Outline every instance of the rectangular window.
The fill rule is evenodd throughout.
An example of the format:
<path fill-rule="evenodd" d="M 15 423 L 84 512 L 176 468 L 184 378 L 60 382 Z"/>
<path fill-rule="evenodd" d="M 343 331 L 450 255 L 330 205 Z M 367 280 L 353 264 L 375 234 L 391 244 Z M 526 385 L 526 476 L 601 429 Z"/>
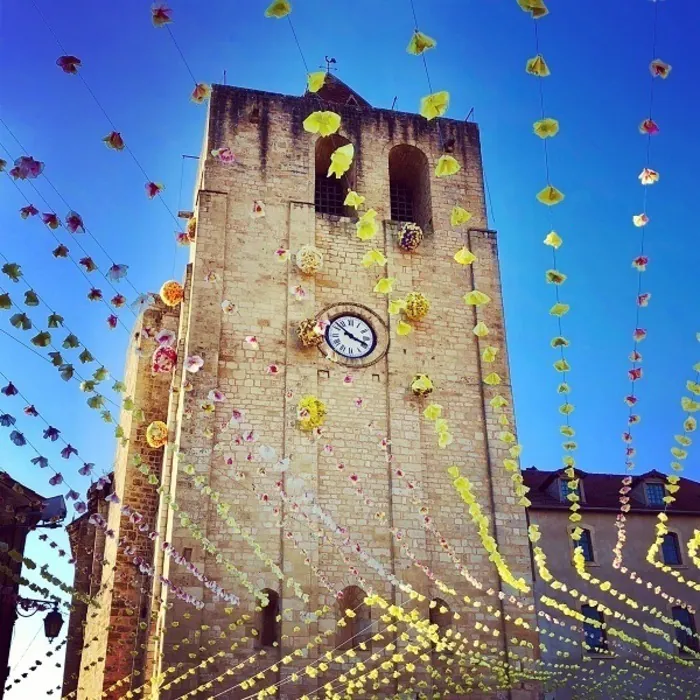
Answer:
<path fill-rule="evenodd" d="M 316 212 L 329 215 L 342 216 L 346 215 L 346 209 L 343 203 L 346 195 L 344 182 L 344 178 L 340 179 L 323 175 L 317 175 L 315 182 L 315 206 Z"/>
<path fill-rule="evenodd" d="M 681 653 L 686 652 L 700 652 L 700 645 L 698 639 L 693 636 L 696 632 L 696 628 L 694 618 L 688 610 L 679 606 L 675 606 L 672 610 L 673 619 L 682 625 L 684 629 L 675 628 L 675 633 L 676 639 L 681 646 Z"/>
<path fill-rule="evenodd" d="M 590 531 L 585 528 L 577 544 L 580 546 L 583 551 L 583 555 L 586 562 L 594 562 L 594 555 L 593 550 L 592 539 Z"/>
<path fill-rule="evenodd" d="M 607 643 L 605 631 L 602 627 L 592 622 L 584 621 L 583 625 L 584 631 L 584 640 L 590 652 L 595 653 L 605 653 L 607 650 Z M 598 610 L 588 605 L 583 605 L 581 610 L 583 615 L 590 620 L 603 624 L 604 620 L 603 614 Z"/>
<path fill-rule="evenodd" d="M 414 222 L 413 194 L 410 188 L 404 184 L 392 182 L 390 186 L 391 217 L 393 221 L 410 222 Z"/>
<path fill-rule="evenodd" d="M 668 532 L 664 537 L 662 544 L 662 553 L 664 563 L 671 566 L 678 566 L 682 564 L 682 560 L 680 550 L 680 546 L 678 536 L 672 532 Z"/>
<path fill-rule="evenodd" d="M 653 506 L 663 506 L 664 504 L 663 500 L 665 493 L 664 485 L 659 483 L 645 483 L 645 489 L 647 504 Z"/>
<path fill-rule="evenodd" d="M 566 479 L 559 479 L 560 499 L 563 503 L 568 501 L 567 497 L 569 493 L 574 492 L 580 497 L 581 497 L 580 485 L 575 488 L 577 489 L 569 489 L 568 483 Z"/>

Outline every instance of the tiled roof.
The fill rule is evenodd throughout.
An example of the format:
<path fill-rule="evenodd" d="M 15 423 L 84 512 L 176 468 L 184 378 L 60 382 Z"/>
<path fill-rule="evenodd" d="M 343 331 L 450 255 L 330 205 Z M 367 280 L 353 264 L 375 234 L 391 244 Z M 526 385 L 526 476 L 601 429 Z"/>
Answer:
<path fill-rule="evenodd" d="M 577 471 L 577 476 L 581 478 L 584 499 L 581 503 L 582 511 L 589 509 L 619 511 L 619 491 L 624 475 L 616 474 L 592 473 Z M 568 501 L 564 503 L 548 491 L 550 484 L 564 474 L 564 470 L 546 471 L 531 467 L 523 470 L 524 483 L 531 489 L 528 495 L 534 509 L 567 510 L 569 505 Z M 679 482 L 680 489 L 675 495 L 677 500 L 667 508 L 669 512 L 684 512 L 700 514 L 700 483 L 682 477 Z M 631 486 L 633 490 L 630 494 L 630 512 L 646 512 L 655 513 L 663 509 L 657 506 L 648 506 L 634 491 L 635 486 L 647 479 L 663 479 L 665 475 L 655 470 L 634 477 Z M 553 492 L 558 495 L 558 488 Z"/>

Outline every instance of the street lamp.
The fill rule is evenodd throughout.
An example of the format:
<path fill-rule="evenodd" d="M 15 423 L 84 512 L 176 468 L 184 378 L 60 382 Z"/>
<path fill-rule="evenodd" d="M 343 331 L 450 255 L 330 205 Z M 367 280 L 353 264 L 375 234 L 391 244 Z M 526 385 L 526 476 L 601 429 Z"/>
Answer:
<path fill-rule="evenodd" d="M 63 618 L 56 606 L 54 609 L 48 613 L 44 620 L 44 628 L 46 637 L 49 641 L 53 641 L 59 634 L 64 623 Z"/>

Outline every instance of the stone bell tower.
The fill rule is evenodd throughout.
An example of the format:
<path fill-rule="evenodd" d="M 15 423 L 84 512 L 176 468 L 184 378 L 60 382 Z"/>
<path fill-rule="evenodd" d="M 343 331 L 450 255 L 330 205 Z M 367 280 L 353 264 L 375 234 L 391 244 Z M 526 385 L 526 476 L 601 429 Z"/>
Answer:
<path fill-rule="evenodd" d="M 518 607 L 507 599 L 514 591 L 501 582 L 446 468 L 456 464 L 471 482 L 500 551 L 515 576 L 531 581 L 526 519 L 501 461 L 508 455 L 489 399 L 499 393 L 511 401 L 495 232 L 487 225 L 478 126 L 472 123 L 376 109 L 331 74 L 319 92 L 297 97 L 227 86 L 213 88 L 196 189 L 196 227 L 180 313 L 175 371 L 169 397 L 161 399 L 160 420 L 167 421 L 173 449 L 167 450 L 158 477 L 178 513 L 163 498 L 153 515 L 163 539 L 219 586 L 241 597 L 239 608 L 219 600 L 206 585 L 155 547 L 155 570 L 206 605 L 201 612 L 155 586 L 149 610 L 141 613 L 149 628 L 141 641 L 143 681 L 155 670 L 181 669 L 168 674 L 160 697 L 176 698 L 243 662 L 247 663 L 206 691 L 224 698 L 245 697 L 281 680 L 280 697 L 296 698 L 342 675 L 359 659 L 367 662 L 389 642 L 371 640 L 384 626 L 378 610 L 360 605 L 369 589 L 473 640 L 476 622 L 486 622 L 492 631 L 483 639 L 501 650 L 500 660 L 519 658 L 508 640 L 524 632 L 510 620 L 534 621 L 526 594 Z M 406 313 L 389 314 L 390 303 L 418 291 L 430 301 L 429 313 L 405 336 L 396 332 Z M 366 242 L 356 236 L 357 212 L 343 203 L 350 189 L 367 198 L 359 213 L 375 208 L 379 233 Z M 309 395 L 325 403 L 326 415 L 320 434 L 300 430 L 298 402 Z M 301 122 L 317 110 L 333 110 L 342 118 L 339 132 L 325 138 L 305 132 Z M 333 663 L 315 680 L 302 672 L 305 666 L 331 649 L 348 649 L 362 640 L 356 658 Z M 429 402 L 440 403 L 454 441 L 439 449 L 434 424 L 422 415 Z M 355 147 L 352 168 L 340 179 L 326 177 L 333 151 L 349 142 Z M 297 329 L 305 321 L 322 321 L 323 336 L 319 345 L 304 348 Z M 399 232 L 407 221 L 421 226 L 420 246 L 411 251 L 399 246 Z M 485 342 L 472 332 L 478 319 L 489 327 L 488 345 L 500 348 L 495 364 L 482 362 Z M 438 159 L 447 152 L 462 166 L 452 177 L 435 177 Z M 429 398 L 416 396 L 410 385 L 419 374 L 428 375 L 435 388 Z M 476 288 L 493 300 L 476 312 L 462 297 Z M 449 216 L 457 204 L 473 214 L 468 224 L 452 227 Z M 335 624 L 347 607 L 359 609 L 351 633 Z M 269 597 L 271 605 L 261 611 L 241 580 Z M 477 258 L 471 266 L 456 264 L 454 254 L 465 245 Z M 370 248 L 382 252 L 387 265 L 361 265 Z M 534 698 L 534 691 L 512 681 L 511 698 Z M 274 665 L 251 689 L 234 685 Z M 389 295 L 374 291 L 379 278 L 394 278 Z M 483 378 L 495 370 L 504 380 L 500 387 L 487 386 Z M 396 692 L 394 680 L 374 692 L 383 698 Z M 232 633 L 229 624 L 243 613 L 251 616 Z M 133 376 L 137 386 L 152 370 L 145 366 Z M 193 673 L 173 686 L 167 682 L 191 667 Z M 212 648 L 226 654 L 202 667 Z M 202 365 L 195 374 L 182 367 L 188 362 Z M 411 602 L 406 583 L 422 597 Z M 494 605 L 495 618 L 483 613 L 486 605 Z M 125 455 L 121 469 L 135 469 Z M 478 591 L 463 572 L 482 584 Z"/>

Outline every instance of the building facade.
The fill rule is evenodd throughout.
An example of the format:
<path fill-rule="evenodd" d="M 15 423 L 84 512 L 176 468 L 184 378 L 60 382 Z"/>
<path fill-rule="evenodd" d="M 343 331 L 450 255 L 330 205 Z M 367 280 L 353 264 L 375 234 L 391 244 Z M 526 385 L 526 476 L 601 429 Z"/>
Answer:
<path fill-rule="evenodd" d="M 477 621 L 498 628 L 476 634 L 499 650 L 496 659 L 532 656 L 534 652 L 512 642 L 529 636 L 514 620 L 534 623 L 532 595 L 513 600 L 485 552 L 446 468 L 456 463 L 472 483 L 499 549 L 515 576 L 532 581 L 525 509 L 517 504 L 508 473 L 498 467 L 508 451 L 496 438 L 502 429 L 489 402 L 498 393 L 511 400 L 495 231 L 488 230 L 477 124 L 376 109 L 330 74 L 318 94 L 295 97 L 225 86 L 213 87 L 190 227 L 193 236 L 182 304 L 171 310 L 160 304 L 145 313 L 136 331 L 125 374 L 128 391 L 145 414 L 143 423 L 124 413 L 128 442 L 119 447 L 113 488 L 121 503 L 109 505 L 105 557 L 135 582 L 106 589 L 99 610 L 87 620 L 85 638 L 100 638 L 83 652 L 77 698 L 117 697 L 162 672 L 161 698 L 176 698 L 234 668 L 232 679 L 211 681 L 220 698 L 246 697 L 279 679 L 279 698 L 297 698 L 327 682 L 304 673 L 306 665 L 330 651 L 352 648 L 366 663 L 389 642 L 371 638 L 386 626 L 378 609 L 361 603 L 370 590 L 435 622 L 440 615 L 473 643 Z M 407 337 L 396 334 L 401 316 L 390 313 L 389 301 L 416 291 L 430 299 L 430 310 Z M 356 236 L 357 214 L 344 203 L 349 189 L 362 194 L 378 214 L 379 234 L 366 242 Z M 154 373 L 151 358 L 163 329 L 176 333 L 177 365 L 172 373 Z M 302 121 L 316 110 L 332 110 L 343 118 L 339 133 L 324 138 L 304 131 Z M 326 419 L 320 433 L 300 430 L 300 400 L 311 395 L 326 404 Z M 473 697 L 531 698 L 536 690 L 511 677 L 505 691 L 492 676 Z M 433 398 L 442 408 L 455 442 L 439 450 L 433 425 L 422 413 Z M 327 177 L 332 152 L 349 142 L 355 147 L 352 167 L 340 180 Z M 330 323 L 319 347 L 303 347 L 297 329 L 305 320 Z M 416 222 L 425 234 L 417 250 L 408 253 L 396 243 L 405 222 Z M 146 427 L 156 419 L 168 423 L 169 447 L 157 450 L 146 445 Z M 479 319 L 491 329 L 487 344 L 501 348 L 495 363 L 483 363 L 484 341 L 471 331 Z M 435 177 L 436 162 L 447 152 L 459 161 L 462 170 L 450 178 Z M 147 601 L 138 592 L 144 585 L 134 555 L 151 565 L 154 583 Z M 438 674 L 419 677 L 426 697 L 449 692 Z M 428 375 L 436 388 L 429 398 L 416 397 L 410 386 L 419 374 Z M 461 298 L 476 288 L 493 300 L 477 312 Z M 456 204 L 473 214 L 468 226 L 452 227 L 449 217 Z M 365 267 L 361 262 L 370 248 L 381 251 L 387 266 Z M 466 245 L 478 259 L 470 266 L 457 265 L 453 255 Z M 394 695 L 400 682 L 389 674 L 390 684 L 368 688 L 381 697 Z M 392 278 L 395 292 L 389 297 L 374 290 L 379 278 Z M 304 250 L 323 265 L 312 274 L 302 272 Z M 330 679 L 350 670 L 350 658 L 331 662 Z M 221 598 L 207 581 L 241 597 L 239 607 Z M 488 386 L 482 379 L 494 370 L 504 379 L 500 387 Z M 235 687 L 245 677 L 264 672 L 254 687 Z M 338 626 L 347 608 L 355 609 L 355 622 Z M 262 592 L 271 603 L 261 608 L 254 594 Z M 205 605 L 201 610 L 182 599 L 186 594 Z M 201 661 L 220 650 L 223 655 L 202 667 Z M 169 682 L 190 668 L 192 672 L 172 686 Z M 158 533 L 155 545 L 143 523 Z M 126 555 L 120 537 L 132 545 Z"/>
<path fill-rule="evenodd" d="M 581 646 L 575 651 L 558 639 L 563 629 L 542 618 L 540 622 L 545 630 L 554 634 L 541 636 L 547 648 L 542 655 L 542 660 L 554 662 L 566 652 L 570 662 L 594 669 L 601 679 L 612 679 L 614 674 L 640 672 L 630 661 L 646 667 L 653 663 L 654 678 L 638 678 L 633 687 L 646 697 L 658 692 L 677 692 L 673 697 L 694 697 L 668 683 L 669 679 L 682 681 L 681 688 L 697 687 L 700 677 L 700 640 L 697 636 L 700 594 L 686 582 L 700 581 L 700 572 L 689 557 L 688 544 L 700 526 L 700 483 L 681 478 L 676 501 L 667 509 L 669 533 L 664 538 L 657 561 L 671 567 L 676 576 L 663 571 L 647 559 L 648 551 L 656 536 L 657 515 L 664 510 L 665 478 L 660 472 L 652 471 L 636 476 L 629 485 L 629 511 L 626 515 L 624 542 L 620 566 L 614 566 L 619 524 L 621 475 L 580 472 L 576 474 L 582 519 L 575 525 L 570 522 L 567 479 L 563 470 L 545 471 L 531 467 L 523 471 L 525 482 L 530 488 L 529 522 L 539 527 L 542 536 L 539 543 L 546 556 L 549 573 L 564 586 L 557 591 L 536 572 L 535 597 L 546 596 L 602 624 L 600 628 L 584 623 L 575 635 Z M 618 629 L 687 664 L 683 666 L 611 634 L 607 627 Z M 577 570 L 573 560 L 575 544 L 570 533 L 577 526 L 584 530 L 578 543 L 583 551 L 586 572 L 592 578 L 586 581 Z M 615 615 L 609 616 L 590 604 L 593 600 L 638 622 L 638 627 Z M 562 619 L 569 619 L 554 608 L 540 603 L 541 610 Z M 570 698 L 572 689 L 561 689 L 550 697 Z M 680 622 L 683 629 L 674 627 L 672 621 Z"/>

